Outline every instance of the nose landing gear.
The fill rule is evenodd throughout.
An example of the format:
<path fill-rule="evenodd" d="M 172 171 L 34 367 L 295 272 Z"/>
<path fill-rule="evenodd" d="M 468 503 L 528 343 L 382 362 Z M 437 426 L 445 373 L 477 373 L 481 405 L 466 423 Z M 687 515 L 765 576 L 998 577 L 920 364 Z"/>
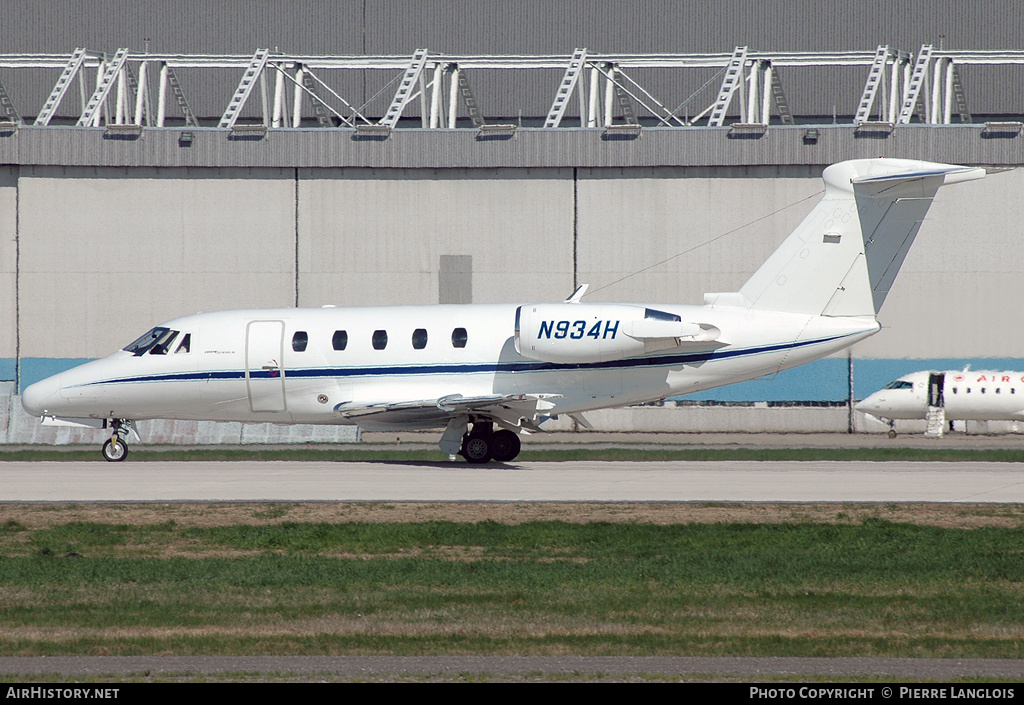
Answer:
<path fill-rule="evenodd" d="M 113 430 L 111 438 L 104 442 L 101 452 L 105 460 L 109 462 L 119 462 L 125 460 L 128 454 L 128 447 L 126 439 L 130 432 L 138 439 L 138 434 L 132 421 L 124 419 L 115 419 L 110 423 Z"/>
<path fill-rule="evenodd" d="M 123 461 L 127 456 L 128 452 L 128 448 L 126 443 L 115 435 L 103 443 L 101 452 L 105 460 L 109 462 L 116 462 Z"/>

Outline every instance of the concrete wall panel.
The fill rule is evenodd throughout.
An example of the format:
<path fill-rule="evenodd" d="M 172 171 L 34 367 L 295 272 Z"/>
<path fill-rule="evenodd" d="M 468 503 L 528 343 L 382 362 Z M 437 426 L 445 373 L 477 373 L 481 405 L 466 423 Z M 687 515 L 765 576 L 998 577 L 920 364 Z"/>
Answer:
<path fill-rule="evenodd" d="M 241 307 L 286 306 L 294 303 L 294 199 L 293 170 L 269 169 L 188 170 L 184 169 L 108 169 L 36 167 L 22 170 L 19 189 L 19 223 L 21 247 L 21 319 L 22 355 L 26 357 L 97 357 L 111 352 L 161 321 L 202 310 Z"/>
<path fill-rule="evenodd" d="M 472 257 L 472 300 L 478 303 L 559 299 L 568 295 L 573 289 L 573 189 L 571 169 L 402 170 L 342 169 L 334 170 L 299 170 L 299 237 L 300 306 L 438 303 L 440 256 L 444 255 L 468 255 Z"/>
<path fill-rule="evenodd" d="M 579 227 L 579 280 L 591 283 L 592 301 L 674 302 L 700 304 L 704 292 L 735 291 L 771 253 L 819 200 L 813 195 L 821 190 L 820 171 L 797 167 L 786 169 L 730 168 L 712 169 L 661 168 L 580 170 L 578 215 Z"/>

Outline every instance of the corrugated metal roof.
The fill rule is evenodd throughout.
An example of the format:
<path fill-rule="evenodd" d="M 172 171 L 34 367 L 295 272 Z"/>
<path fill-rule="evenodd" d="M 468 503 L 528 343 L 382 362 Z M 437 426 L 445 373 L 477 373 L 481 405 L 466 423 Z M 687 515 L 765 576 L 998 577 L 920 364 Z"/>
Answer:
<path fill-rule="evenodd" d="M 638 137 L 608 139 L 600 129 L 521 129 L 510 137 L 483 138 L 474 130 L 397 130 L 382 138 L 362 138 L 350 130 L 273 130 L 261 138 L 230 139 L 228 131 L 209 129 L 193 130 L 194 139 L 188 147 L 180 144 L 181 129 L 146 129 L 136 138 L 109 135 L 101 128 L 23 128 L 8 137 L 0 136 L 0 164 L 39 165 L 154 167 L 342 167 L 433 168 L 698 166 L 825 165 L 851 158 L 896 157 L 975 165 L 1024 165 L 1024 136 L 986 134 L 982 126 L 930 126 L 917 124 L 898 127 L 890 134 L 859 132 L 851 126 L 818 127 L 817 142 L 806 141 L 807 127 L 770 127 L 763 136 L 738 136 L 727 128 L 644 129 Z"/>
<path fill-rule="evenodd" d="M 668 53 L 729 52 L 739 44 L 763 51 L 871 51 L 881 43 L 912 53 L 928 42 L 950 49 L 1024 50 L 1024 14 L 1014 0 L 974 0 L 967 2 L 864 0 L 853 2 L 720 0 L 714 3 L 671 0 L 513 0 L 503 3 L 466 0 L 280 0 L 261 2 L 250 0 L 47 0 L 6 0 L 0 31 L 0 53 L 67 53 L 80 46 L 110 53 L 121 47 L 158 52 L 251 54 L 260 46 L 295 54 L 411 54 L 419 46 L 451 54 L 562 54 L 568 57 L 576 46 L 604 53 Z M 782 77 L 794 111 L 801 115 L 853 115 L 866 72 L 851 69 L 789 70 Z M 485 113 L 491 116 L 544 115 L 559 77 L 557 70 L 550 76 L 532 75 L 500 80 L 483 72 L 473 78 Z M 967 67 L 963 72 L 969 107 L 974 114 L 1024 114 L 1020 67 Z M 2 75 L 22 115 L 35 115 L 60 72 L 9 72 Z M 182 78 L 197 114 L 219 117 L 239 77 L 228 70 L 211 82 Z M 652 89 L 668 103 L 683 101 L 695 87 L 673 75 L 651 75 Z M 366 75 L 355 92 L 361 101 L 374 94 L 379 77 Z"/>

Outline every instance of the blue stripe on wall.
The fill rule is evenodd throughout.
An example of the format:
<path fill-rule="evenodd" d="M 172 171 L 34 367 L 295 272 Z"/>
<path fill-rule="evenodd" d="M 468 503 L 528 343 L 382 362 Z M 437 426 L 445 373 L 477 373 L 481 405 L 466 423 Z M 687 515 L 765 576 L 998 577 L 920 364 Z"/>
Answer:
<path fill-rule="evenodd" d="M 758 401 L 846 401 L 848 394 L 847 360 L 843 358 L 826 358 L 781 373 L 770 379 L 759 379 L 735 384 L 678 398 L 693 401 L 749 402 Z M 933 358 L 929 359 L 854 359 L 854 382 L 855 398 L 862 399 L 902 375 L 921 370 L 959 370 L 968 365 L 975 370 L 1009 370 L 1024 371 L 1024 358 Z M 84 358 L 23 358 L 21 362 L 21 389 L 35 382 L 89 361 Z M 0 380 L 13 380 L 15 376 L 15 359 L 3 357 L 0 361 Z"/>
<path fill-rule="evenodd" d="M 1024 371 L 1024 359 L 1018 358 L 935 358 L 931 359 L 894 359 L 890 360 L 874 359 L 854 360 L 855 397 L 863 398 L 902 376 L 916 371 L 929 370 L 935 371 L 962 370 L 968 365 L 973 370 Z"/>
<path fill-rule="evenodd" d="M 21 389 L 45 378 L 59 373 L 90 361 L 88 358 L 21 358 Z M 14 380 L 13 359 L 10 379 Z"/>
<path fill-rule="evenodd" d="M 790 370 L 784 371 L 773 377 L 752 380 L 684 396 L 678 398 L 690 401 L 712 401 L 735 402 L 764 401 L 842 401 L 848 398 L 848 376 L 846 359 L 825 358 Z"/>

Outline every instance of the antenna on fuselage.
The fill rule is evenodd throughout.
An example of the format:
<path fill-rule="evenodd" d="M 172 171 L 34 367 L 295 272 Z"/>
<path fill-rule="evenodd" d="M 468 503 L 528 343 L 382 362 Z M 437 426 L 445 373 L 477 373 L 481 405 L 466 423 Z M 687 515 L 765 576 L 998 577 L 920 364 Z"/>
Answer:
<path fill-rule="evenodd" d="M 590 285 L 585 283 L 578 286 L 576 289 L 564 302 L 573 304 L 580 303 L 581 298 L 584 296 Z"/>

